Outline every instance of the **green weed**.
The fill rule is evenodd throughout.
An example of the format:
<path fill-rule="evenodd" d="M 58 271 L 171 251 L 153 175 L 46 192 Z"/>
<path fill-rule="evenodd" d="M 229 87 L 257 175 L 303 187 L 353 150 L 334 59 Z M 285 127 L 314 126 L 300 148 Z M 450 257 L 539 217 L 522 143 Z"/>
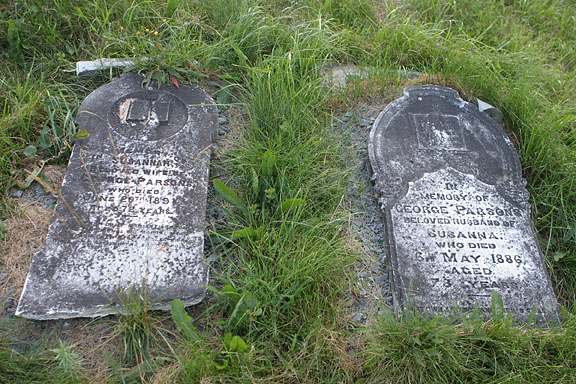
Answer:
<path fill-rule="evenodd" d="M 118 293 L 118 299 L 122 307 L 122 314 L 118 316 L 118 321 L 114 330 L 114 334 L 122 338 L 123 344 L 123 362 L 130 364 L 134 364 L 145 367 L 153 363 L 153 357 L 162 352 L 162 334 L 167 332 L 162 326 L 158 315 L 153 312 L 151 308 L 150 297 L 146 288 L 132 287 L 124 291 Z"/>
<path fill-rule="evenodd" d="M 60 340 L 58 348 L 50 349 L 50 352 L 54 352 L 54 360 L 58 362 L 58 366 L 65 372 L 71 375 L 77 374 L 83 363 L 79 354 L 73 351 L 72 348 Z"/>

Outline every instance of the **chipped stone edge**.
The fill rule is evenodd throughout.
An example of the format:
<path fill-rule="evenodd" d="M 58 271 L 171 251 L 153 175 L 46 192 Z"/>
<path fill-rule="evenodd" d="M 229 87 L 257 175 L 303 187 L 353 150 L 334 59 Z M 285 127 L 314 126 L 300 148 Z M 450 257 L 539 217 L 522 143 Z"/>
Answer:
<path fill-rule="evenodd" d="M 56 320 L 63 319 L 86 318 L 94 318 L 103 317 L 111 315 L 127 315 L 132 312 L 120 305 L 112 304 L 93 309 L 71 312 L 55 312 L 44 315 L 38 315 L 31 313 L 24 313 L 16 311 L 15 316 L 33 320 Z M 185 307 L 195 305 L 203 301 L 206 296 L 207 288 L 201 288 L 201 295 L 192 300 L 181 300 Z M 160 304 L 149 303 L 148 310 L 169 311 L 171 308 L 172 302 L 168 303 Z"/>

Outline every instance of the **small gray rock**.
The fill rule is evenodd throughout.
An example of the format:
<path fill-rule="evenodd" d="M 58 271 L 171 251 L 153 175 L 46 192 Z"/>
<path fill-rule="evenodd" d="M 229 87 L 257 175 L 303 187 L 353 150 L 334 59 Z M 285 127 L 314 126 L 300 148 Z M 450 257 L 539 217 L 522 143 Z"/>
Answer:
<path fill-rule="evenodd" d="M 365 318 L 364 314 L 360 312 L 356 312 L 352 318 L 352 321 L 358 323 L 362 322 Z"/>
<path fill-rule="evenodd" d="M 16 353 L 22 355 L 27 353 L 30 349 L 30 345 L 26 343 L 20 343 L 20 342 L 12 345 L 12 350 Z"/>
<path fill-rule="evenodd" d="M 414 79 L 422 76 L 423 75 L 421 72 L 415 71 L 411 71 L 403 69 L 401 70 L 398 71 L 398 72 L 402 78 L 407 79 Z"/>
<path fill-rule="evenodd" d="M 218 124 L 223 125 L 223 124 L 227 124 L 228 123 L 228 119 L 224 117 L 219 117 L 218 120 Z"/>
<path fill-rule="evenodd" d="M 371 122 L 368 120 L 364 119 L 359 122 L 360 127 L 367 127 L 371 125 Z"/>
<path fill-rule="evenodd" d="M 12 197 L 17 198 L 21 198 L 23 195 L 24 191 L 20 189 L 14 189 L 12 193 Z"/>
<path fill-rule="evenodd" d="M 44 202 L 43 206 L 46 208 L 50 208 L 54 207 L 57 202 L 57 200 L 50 195 L 47 195 Z"/>
<path fill-rule="evenodd" d="M 477 99 L 478 110 L 487 114 L 494 120 L 499 124 L 503 123 L 504 119 L 503 118 L 503 114 L 501 110 L 479 99 Z"/>

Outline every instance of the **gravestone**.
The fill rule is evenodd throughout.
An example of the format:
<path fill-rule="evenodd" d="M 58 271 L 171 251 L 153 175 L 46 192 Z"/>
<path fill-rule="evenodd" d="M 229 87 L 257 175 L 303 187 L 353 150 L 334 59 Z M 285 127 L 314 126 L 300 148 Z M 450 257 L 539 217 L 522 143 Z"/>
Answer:
<path fill-rule="evenodd" d="M 174 297 L 190 306 L 204 299 L 209 267 L 203 262 L 204 224 L 211 141 L 217 129 L 217 110 L 212 99 L 199 87 L 165 85 L 158 89 L 141 87 L 142 79 L 137 73 L 128 73 L 91 93 L 80 106 L 77 119 L 78 129 L 87 131 L 88 137 L 75 143 L 45 244 L 33 259 L 16 315 L 34 319 L 47 319 L 100 316 L 123 311 L 122 305 L 136 294 L 149 300 L 151 309 L 168 309 Z"/>
<path fill-rule="evenodd" d="M 420 86 L 405 88 L 403 97 L 389 104 L 375 122 L 369 138 L 369 157 L 376 189 L 385 218 L 395 306 L 398 312 L 412 306 L 430 314 L 445 314 L 456 309 L 466 312 L 478 308 L 487 318 L 491 313 L 492 291 L 498 293 L 502 299 L 505 311 L 519 321 L 559 322 L 557 303 L 541 255 L 531 220 L 525 181 L 522 177 L 519 159 L 511 142 L 500 126 L 472 105 L 462 100 L 454 90 L 436 86 Z"/>

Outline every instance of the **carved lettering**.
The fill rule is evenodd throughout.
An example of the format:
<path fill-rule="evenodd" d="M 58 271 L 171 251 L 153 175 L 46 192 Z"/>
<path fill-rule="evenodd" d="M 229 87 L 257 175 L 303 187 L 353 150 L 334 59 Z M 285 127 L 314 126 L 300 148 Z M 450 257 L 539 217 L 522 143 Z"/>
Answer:
<path fill-rule="evenodd" d="M 519 208 L 512 206 L 500 197 L 496 192 L 481 184 L 468 186 L 460 180 L 467 177 L 452 171 L 440 171 L 423 179 L 418 186 L 412 185 L 406 197 L 394 205 L 391 210 L 394 225 L 397 251 L 403 253 L 410 254 L 410 250 L 416 250 L 416 260 L 421 271 L 433 277 L 421 287 L 428 297 L 434 297 L 438 300 L 447 294 L 464 298 L 462 306 L 483 303 L 488 309 L 490 305 L 491 290 L 496 289 L 502 295 L 513 295 L 512 289 L 520 285 L 514 281 L 519 273 L 525 273 L 527 267 L 521 255 L 525 252 L 523 243 L 510 241 L 510 231 L 519 231 L 517 223 L 528 220 Z M 421 302 L 428 308 L 431 302 L 427 299 Z M 440 200 L 445 205 L 433 205 Z M 458 185 L 458 194 L 453 190 Z M 466 304 L 469 297 L 471 302 Z"/>

